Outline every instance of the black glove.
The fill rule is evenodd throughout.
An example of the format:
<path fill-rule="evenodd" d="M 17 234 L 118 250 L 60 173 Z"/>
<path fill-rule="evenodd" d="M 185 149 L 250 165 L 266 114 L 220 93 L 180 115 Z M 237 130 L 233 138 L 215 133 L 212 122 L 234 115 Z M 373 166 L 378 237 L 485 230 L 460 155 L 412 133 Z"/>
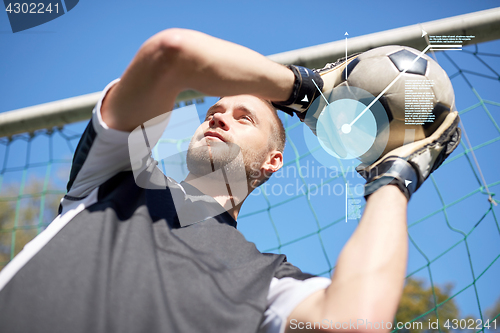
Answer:
<path fill-rule="evenodd" d="M 321 95 L 320 91 L 322 92 L 331 91 L 336 86 L 342 82 L 345 76 L 344 71 L 347 65 L 360 54 L 354 54 L 346 59 L 343 58 L 334 63 L 330 63 L 321 69 L 310 69 L 301 66 L 291 65 L 286 66 L 295 74 L 295 79 L 292 93 L 290 97 L 287 101 L 277 102 L 272 103 L 275 107 L 291 115 L 296 114 L 302 122 L 304 121 L 307 111 L 315 99 Z M 306 123 L 315 133 L 315 123 L 310 125 Z"/>
<path fill-rule="evenodd" d="M 324 85 L 323 80 L 319 74 L 312 70 L 305 67 L 292 65 L 286 66 L 294 73 L 295 79 L 292 93 L 287 101 L 279 102 L 273 102 L 272 104 L 277 108 L 292 116 L 295 114 L 303 121 L 308 109 L 316 97 L 320 96 L 320 91 Z"/>

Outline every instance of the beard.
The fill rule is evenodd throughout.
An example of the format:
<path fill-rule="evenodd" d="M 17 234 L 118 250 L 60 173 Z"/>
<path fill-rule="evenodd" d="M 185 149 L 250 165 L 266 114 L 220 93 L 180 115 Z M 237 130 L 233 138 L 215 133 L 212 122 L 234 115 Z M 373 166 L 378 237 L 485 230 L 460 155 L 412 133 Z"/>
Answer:
<path fill-rule="evenodd" d="M 207 176 L 222 168 L 228 174 L 238 175 L 244 172 L 248 181 L 254 179 L 260 175 L 260 167 L 266 157 L 266 153 L 247 150 L 244 150 L 236 144 L 228 142 L 222 142 L 212 141 L 206 145 L 199 146 L 192 140 L 189 146 L 186 158 L 187 167 L 190 173 L 198 177 Z"/>

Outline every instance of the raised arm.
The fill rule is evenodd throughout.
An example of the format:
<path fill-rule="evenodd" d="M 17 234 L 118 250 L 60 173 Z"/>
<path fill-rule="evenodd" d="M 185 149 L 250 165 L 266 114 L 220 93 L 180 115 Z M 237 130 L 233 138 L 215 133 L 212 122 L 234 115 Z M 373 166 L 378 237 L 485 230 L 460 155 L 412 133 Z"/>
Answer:
<path fill-rule="evenodd" d="M 461 131 L 458 127 L 459 120 L 458 111 L 451 111 L 446 117 L 439 127 L 427 138 L 410 143 L 393 150 L 371 165 L 361 165 L 357 168 L 366 180 L 365 194 L 368 198 L 363 216 L 356 230 L 341 252 L 331 284 L 327 289 L 312 295 L 296 307 L 289 317 L 289 322 L 316 322 L 329 324 L 333 322 L 333 331 L 338 326 L 340 331 L 358 332 L 377 331 L 390 331 L 402 291 L 406 267 L 408 249 L 406 216 L 407 204 L 412 195 L 455 149 L 460 141 Z M 292 327 L 288 326 L 290 333 Z"/>
<path fill-rule="evenodd" d="M 339 331 L 359 332 L 370 331 L 370 325 L 366 326 L 367 322 L 374 323 L 392 323 L 402 291 L 406 268 L 407 256 L 407 234 L 406 215 L 407 199 L 396 186 L 385 186 L 374 193 L 368 198 L 364 214 L 356 230 L 343 249 L 338 259 L 337 265 L 329 287 L 312 295 L 296 307 L 289 317 L 288 332 L 297 332 L 301 322 L 305 323 L 309 322 L 330 323 L 325 326 L 335 327 L 335 323 L 346 323 Z M 372 329 L 378 333 L 391 330 Z"/>
<path fill-rule="evenodd" d="M 243 94 L 252 94 L 273 101 L 287 100 L 291 93 L 294 80 L 294 75 L 290 70 L 245 47 L 194 31 L 181 29 L 168 29 L 155 35 L 145 42 L 124 73 L 120 82 L 114 86 L 105 99 L 102 108 L 103 120 L 112 128 L 129 132 L 146 121 L 166 112 L 172 110 L 177 95 L 184 90 L 193 89 L 209 95 L 220 96 Z"/>

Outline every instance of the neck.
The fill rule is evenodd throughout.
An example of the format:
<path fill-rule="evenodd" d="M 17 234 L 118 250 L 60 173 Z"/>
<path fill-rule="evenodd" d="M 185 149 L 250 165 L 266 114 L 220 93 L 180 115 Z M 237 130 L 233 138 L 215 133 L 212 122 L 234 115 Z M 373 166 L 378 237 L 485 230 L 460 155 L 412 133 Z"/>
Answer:
<path fill-rule="evenodd" d="M 190 172 L 184 181 L 193 186 L 203 193 L 212 197 L 236 220 L 243 203 L 251 191 L 251 188 L 246 180 L 232 181 L 227 185 L 227 174 L 220 172 L 222 173 L 197 177 Z"/>

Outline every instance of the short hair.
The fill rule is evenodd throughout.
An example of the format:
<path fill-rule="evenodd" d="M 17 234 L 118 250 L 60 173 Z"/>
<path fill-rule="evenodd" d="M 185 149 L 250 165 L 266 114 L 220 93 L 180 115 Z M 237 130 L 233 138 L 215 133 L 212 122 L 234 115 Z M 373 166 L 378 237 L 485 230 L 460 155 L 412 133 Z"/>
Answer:
<path fill-rule="evenodd" d="M 269 150 L 277 150 L 283 153 L 284 151 L 286 139 L 286 132 L 282 122 L 278 115 L 278 109 L 268 100 L 259 98 L 266 103 L 271 111 L 273 120 L 272 125 L 271 134 L 269 138 L 269 144 L 268 146 Z M 269 180 L 273 173 L 270 174 L 264 173 L 264 179 L 259 183 L 254 185 L 255 188 L 261 186 Z"/>
<path fill-rule="evenodd" d="M 269 138 L 269 148 L 277 150 L 283 153 L 285 145 L 286 139 L 286 132 L 282 122 L 278 115 L 278 109 L 269 101 L 261 98 L 261 100 L 267 104 L 272 111 L 273 119 L 272 129 L 271 134 Z"/>

